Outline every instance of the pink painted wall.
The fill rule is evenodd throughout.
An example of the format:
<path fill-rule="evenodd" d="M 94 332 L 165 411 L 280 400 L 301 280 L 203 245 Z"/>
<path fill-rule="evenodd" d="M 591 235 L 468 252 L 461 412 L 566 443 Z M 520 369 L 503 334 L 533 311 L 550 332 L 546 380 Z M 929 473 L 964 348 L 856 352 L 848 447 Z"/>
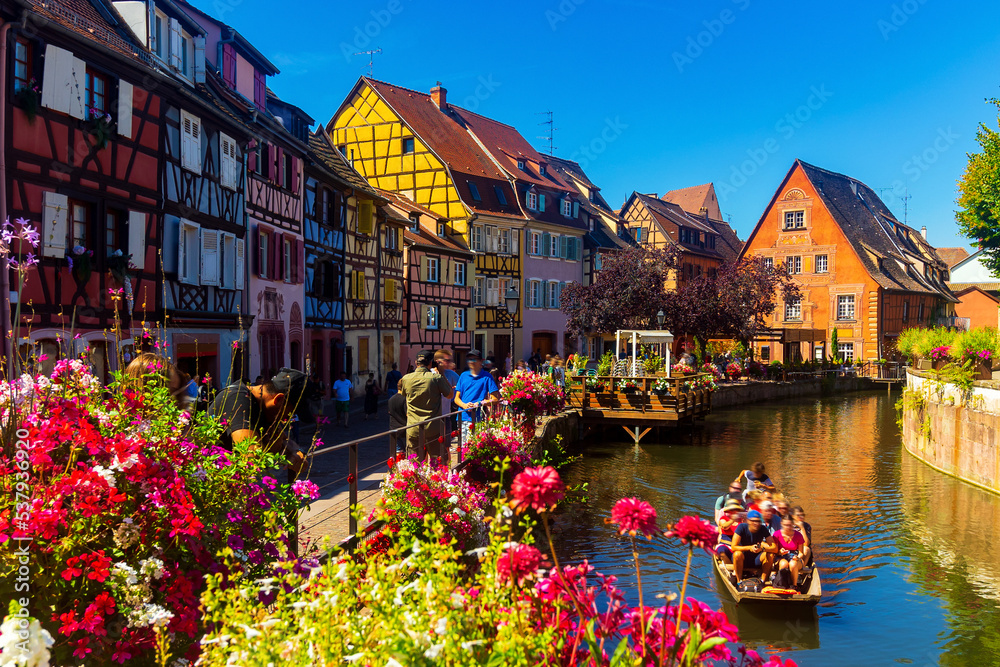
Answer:
<path fill-rule="evenodd" d="M 255 69 L 251 63 L 250 63 L 237 52 L 236 59 L 237 59 L 236 76 L 237 91 L 249 100 L 254 102 L 254 73 Z"/>
<path fill-rule="evenodd" d="M 524 306 L 524 279 L 534 279 L 546 281 L 573 282 L 583 282 L 583 262 L 533 256 L 525 253 L 521 255 L 523 277 L 519 289 L 522 293 L 523 323 L 522 334 L 516 352 L 518 358 L 524 359 L 534 352 L 532 345 L 534 332 L 551 332 L 555 334 L 555 351 L 564 358 L 576 350 L 565 350 L 564 345 L 566 326 L 566 316 L 557 308 L 528 308 Z"/>

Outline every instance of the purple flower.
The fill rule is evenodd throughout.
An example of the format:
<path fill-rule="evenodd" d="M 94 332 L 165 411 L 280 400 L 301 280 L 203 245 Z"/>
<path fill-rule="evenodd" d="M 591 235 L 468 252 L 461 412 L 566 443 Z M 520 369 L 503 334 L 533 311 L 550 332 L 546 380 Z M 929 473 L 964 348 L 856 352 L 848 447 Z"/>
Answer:
<path fill-rule="evenodd" d="M 307 480 L 298 480 L 293 483 L 292 488 L 294 494 L 301 498 L 312 500 L 317 499 L 320 495 L 319 490 L 316 484 Z"/>
<path fill-rule="evenodd" d="M 277 484 L 277 480 L 272 477 L 268 476 L 264 476 L 262 479 L 263 484 L 269 488 L 269 489 L 274 490 Z"/>
<path fill-rule="evenodd" d="M 235 550 L 242 550 L 244 547 L 244 541 L 240 536 L 236 535 L 231 535 L 227 541 L 227 545 L 231 548 Z"/>
<path fill-rule="evenodd" d="M 71 257 L 67 256 L 68 267 L 72 270 L 74 265 Z"/>

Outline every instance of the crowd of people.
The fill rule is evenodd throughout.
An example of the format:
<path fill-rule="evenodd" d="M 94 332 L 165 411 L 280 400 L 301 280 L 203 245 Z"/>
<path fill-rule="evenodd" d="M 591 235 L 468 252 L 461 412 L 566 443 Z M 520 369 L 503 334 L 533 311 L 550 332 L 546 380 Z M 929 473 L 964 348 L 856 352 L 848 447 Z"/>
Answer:
<path fill-rule="evenodd" d="M 738 585 L 752 572 L 759 572 L 761 581 L 765 586 L 770 584 L 774 575 L 774 587 L 781 589 L 795 589 L 801 584 L 800 577 L 804 569 L 811 565 L 813 557 L 811 527 L 805 520 L 805 510 L 800 506 L 792 506 L 770 478 L 763 462 L 755 462 L 750 469 L 743 470 L 730 484 L 728 492 L 717 499 L 715 506 L 715 516 L 719 531 L 719 540 L 715 550 L 717 557 L 732 567 Z"/>

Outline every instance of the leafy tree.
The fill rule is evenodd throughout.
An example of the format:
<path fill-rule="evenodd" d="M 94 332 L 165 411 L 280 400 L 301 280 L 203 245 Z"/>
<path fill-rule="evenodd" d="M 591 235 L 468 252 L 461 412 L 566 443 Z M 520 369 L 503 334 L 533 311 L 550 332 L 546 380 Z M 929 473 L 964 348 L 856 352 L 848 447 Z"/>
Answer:
<path fill-rule="evenodd" d="M 677 337 L 689 335 L 695 337 L 699 350 L 699 359 L 706 360 L 708 341 L 710 337 L 722 335 L 726 325 L 726 310 L 719 297 L 719 285 L 717 277 L 703 274 L 694 278 L 683 281 L 676 290 L 667 295 L 667 304 L 664 310 L 666 317 L 665 326 Z"/>
<path fill-rule="evenodd" d="M 995 274 L 1000 274 L 1000 133 L 980 123 L 976 138 L 983 151 L 968 155 L 969 162 L 959 184 L 960 193 L 957 202 L 961 209 L 956 214 L 960 229 L 966 236 L 976 240 L 978 247 L 984 250 L 982 257 L 983 264 Z M 988 102 L 997 106 L 1000 112 L 1000 100 L 992 99 Z"/>
<path fill-rule="evenodd" d="M 656 322 L 656 313 L 667 306 L 667 282 L 678 265 L 679 252 L 675 249 L 640 247 L 629 247 L 606 257 L 595 281 L 590 285 L 572 284 L 563 289 L 559 308 L 567 315 L 567 329 L 578 337 L 598 333 L 607 333 L 626 328 L 652 328 Z"/>
<path fill-rule="evenodd" d="M 723 265 L 716 276 L 720 314 L 720 332 L 728 334 L 750 350 L 752 342 L 766 326 L 766 318 L 774 312 L 778 295 L 784 301 L 799 297 L 800 293 L 798 286 L 781 266 L 766 265 L 763 258 L 758 256 L 748 256 L 735 263 Z"/>

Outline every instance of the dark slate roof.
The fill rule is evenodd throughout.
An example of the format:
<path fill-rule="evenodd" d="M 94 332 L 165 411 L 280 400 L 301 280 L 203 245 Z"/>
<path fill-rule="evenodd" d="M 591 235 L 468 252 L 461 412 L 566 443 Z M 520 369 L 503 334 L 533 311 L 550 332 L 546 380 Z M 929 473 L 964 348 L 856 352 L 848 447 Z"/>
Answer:
<path fill-rule="evenodd" d="M 667 223 L 718 236 L 719 232 L 704 220 L 688 214 L 679 205 L 659 199 L 654 195 L 650 195 L 634 192 L 629 201 L 635 198 L 644 206 L 654 220 L 666 232 L 665 224 Z M 722 260 L 728 259 L 726 242 L 716 244 L 716 249 L 687 244 L 681 244 L 678 239 L 670 239 L 675 243 L 685 252 Z"/>
<path fill-rule="evenodd" d="M 888 290 L 930 294 L 958 302 L 944 282 L 926 277 L 916 269 L 910 256 L 932 265 L 942 271 L 947 271 L 949 267 L 917 231 L 898 221 L 874 191 L 863 183 L 851 177 L 833 172 L 796 160 L 818 193 L 824 204 L 843 232 L 873 279 Z"/>
<path fill-rule="evenodd" d="M 333 149 L 322 130 L 318 130 L 309 135 L 309 155 L 313 162 L 318 166 L 324 169 L 336 179 L 347 186 L 376 200 L 386 201 L 346 160 L 339 151 Z"/>
<path fill-rule="evenodd" d="M 709 218 L 705 222 L 716 231 L 721 242 L 716 248 L 725 258 L 729 262 L 735 262 L 742 251 L 744 243 L 738 236 L 729 224 L 721 220 L 716 220 Z"/>

